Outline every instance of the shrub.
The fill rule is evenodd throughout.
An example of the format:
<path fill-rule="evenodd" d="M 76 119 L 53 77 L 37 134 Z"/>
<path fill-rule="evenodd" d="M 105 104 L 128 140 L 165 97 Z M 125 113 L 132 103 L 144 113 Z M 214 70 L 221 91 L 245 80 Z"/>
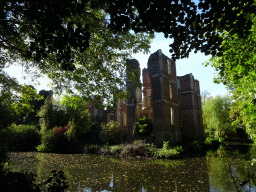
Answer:
<path fill-rule="evenodd" d="M 155 145 L 152 143 L 151 144 L 147 143 L 146 146 L 147 146 L 146 151 L 146 153 L 150 155 L 150 156 L 154 156 L 155 155 L 157 150 Z"/>
<path fill-rule="evenodd" d="M 91 137 L 91 129 L 92 123 L 90 117 L 90 113 L 86 106 L 86 102 L 81 98 L 77 96 L 71 96 L 69 97 L 65 96 L 62 101 L 58 104 L 53 105 L 51 100 L 46 99 L 45 103 L 41 108 L 40 112 L 38 114 L 40 117 L 40 121 L 41 131 L 42 135 L 45 131 L 51 130 L 54 127 L 60 127 L 69 126 L 69 130 L 68 133 L 70 141 L 74 142 L 78 145 L 77 141 L 81 141 L 86 142 L 87 139 Z"/>
<path fill-rule="evenodd" d="M 83 147 L 82 143 L 75 138 L 69 131 L 69 127 L 67 126 L 68 127 L 63 126 L 65 127 L 55 127 L 52 129 L 42 133 L 42 144 L 37 147 L 37 150 L 41 152 L 45 152 L 64 153 L 81 153 Z"/>
<path fill-rule="evenodd" d="M 163 141 L 163 149 L 166 150 L 170 149 L 169 141 Z"/>
<path fill-rule="evenodd" d="M 145 156 L 147 152 L 147 145 L 145 141 L 139 140 L 137 141 L 136 141 L 132 144 L 128 144 L 122 149 L 124 150 L 122 150 L 120 155 L 123 156 Z"/>
<path fill-rule="evenodd" d="M 12 150 L 25 151 L 35 150 L 35 148 L 40 142 L 40 138 L 41 140 L 40 134 L 36 126 L 30 125 L 21 125 L 11 124 L 13 125 L 9 126 L 5 132 L 5 133 L 8 138 L 9 142 L 9 146 Z"/>
<path fill-rule="evenodd" d="M 59 138 L 57 138 L 55 134 L 55 130 L 56 128 L 51 129 L 53 130 L 48 130 L 41 133 L 42 140 L 42 144 L 40 144 L 37 148 L 38 151 L 43 152 L 58 152 L 58 150 L 60 150 L 57 145 L 59 142 Z"/>
<path fill-rule="evenodd" d="M 75 134 L 78 140 L 82 140 L 86 139 L 91 132 L 92 121 L 91 120 L 91 115 L 88 108 L 87 107 L 87 102 L 81 97 L 77 95 L 74 95 L 68 96 L 67 95 L 63 97 L 60 103 L 65 109 L 66 115 L 68 119 L 69 124 L 73 124 L 72 125 L 75 130 Z"/>
<path fill-rule="evenodd" d="M 180 153 L 184 151 L 183 150 L 182 146 L 176 146 L 174 149 L 178 152 Z"/>
<path fill-rule="evenodd" d="M 86 152 L 92 154 L 96 153 L 101 150 L 101 145 L 97 144 L 92 144 L 87 146 L 86 145 L 85 150 Z"/>
<path fill-rule="evenodd" d="M 107 123 L 102 123 L 101 125 L 101 129 L 100 138 L 101 138 L 103 142 L 109 142 L 109 144 L 116 144 L 121 142 L 121 128 L 119 123 L 114 121 L 110 121 L 110 122 L 106 124 Z"/>
<path fill-rule="evenodd" d="M 66 135 L 64 134 L 66 129 L 54 127 L 52 130 L 49 130 L 43 133 L 42 134 L 42 144 L 37 147 L 38 151 L 45 152 L 66 153 L 65 152 L 67 151 L 68 143 L 68 139 Z"/>
<path fill-rule="evenodd" d="M 161 149 L 163 150 L 159 150 L 155 152 L 155 155 L 159 157 L 163 157 L 167 158 L 174 157 L 180 153 L 175 149 L 167 149 L 169 150 Z"/>
<path fill-rule="evenodd" d="M 137 123 L 136 121 L 136 126 L 135 130 L 138 135 L 140 138 L 149 137 L 153 130 L 153 124 L 152 120 L 146 117 L 143 117 L 145 118 L 141 118 Z"/>
<path fill-rule="evenodd" d="M 39 123 L 41 128 L 41 132 L 44 132 L 50 130 L 54 127 L 57 126 L 57 127 L 62 126 L 62 127 L 68 124 L 68 116 L 65 112 L 63 108 L 59 105 L 57 104 L 53 104 L 52 100 L 48 98 L 47 98 L 44 103 L 37 115 L 39 118 L 40 116 Z"/>

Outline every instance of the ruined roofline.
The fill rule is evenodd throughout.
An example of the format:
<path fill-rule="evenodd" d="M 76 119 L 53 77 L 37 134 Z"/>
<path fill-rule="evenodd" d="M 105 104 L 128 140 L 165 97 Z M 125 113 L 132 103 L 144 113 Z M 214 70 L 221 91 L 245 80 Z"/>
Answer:
<path fill-rule="evenodd" d="M 178 78 L 181 79 L 187 79 L 189 75 L 191 78 L 191 75 L 194 79 L 194 77 L 192 73 L 190 73 L 182 76 L 177 76 L 177 80 Z M 194 80 L 196 80 L 195 78 Z"/>
<path fill-rule="evenodd" d="M 161 49 L 158 49 L 158 50 L 154 52 L 151 54 L 150 55 L 148 59 L 148 62 L 152 61 L 152 59 L 154 56 L 156 54 L 162 57 L 164 56 L 168 58 L 166 59 L 168 59 L 172 62 L 175 62 L 173 60 L 168 57 L 168 56 L 163 53 Z"/>

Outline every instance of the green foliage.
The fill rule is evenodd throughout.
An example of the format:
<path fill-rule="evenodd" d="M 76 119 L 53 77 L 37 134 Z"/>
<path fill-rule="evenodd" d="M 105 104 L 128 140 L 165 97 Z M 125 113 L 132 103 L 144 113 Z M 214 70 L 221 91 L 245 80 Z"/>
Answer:
<path fill-rule="evenodd" d="M 234 132 L 234 127 L 232 126 L 231 119 L 229 114 L 231 102 L 230 97 L 226 96 L 222 97 L 221 96 L 217 96 L 214 98 L 208 98 L 205 103 L 202 109 L 203 113 L 203 119 L 205 131 L 208 135 L 208 137 L 215 138 L 223 137 L 227 132 Z"/>
<path fill-rule="evenodd" d="M 183 151 L 182 146 L 177 146 L 172 148 L 170 145 L 169 141 L 163 141 L 163 145 L 162 149 L 154 150 L 153 151 L 153 155 L 159 157 L 170 158 L 174 158 L 176 157 Z"/>
<path fill-rule="evenodd" d="M 129 36 L 133 35 L 132 30 L 137 34 L 147 31 L 163 32 L 166 38 L 173 38 L 174 42 L 170 45 L 171 49 L 170 52 L 174 52 L 173 60 L 186 57 L 192 49 L 200 50 L 207 53 L 216 54 L 216 50 L 221 51 L 220 44 L 221 40 L 218 35 L 216 28 L 221 31 L 226 30 L 241 36 L 248 35 L 251 25 L 251 21 L 244 17 L 244 13 L 255 13 L 255 7 L 252 0 L 242 3 L 239 1 L 232 2 L 232 6 L 227 5 L 221 1 L 217 2 L 216 6 L 211 6 L 211 2 L 205 1 L 198 4 L 199 12 L 196 5 L 189 0 L 184 3 L 178 2 L 169 6 L 164 6 L 156 0 L 146 1 L 141 7 L 141 1 L 131 2 L 127 0 L 118 3 L 110 1 L 101 1 L 93 0 L 91 1 L 71 1 L 67 2 L 59 1 L 43 2 L 25 1 L 24 4 L 16 4 L 9 1 L 2 3 L 0 8 L 3 14 L 2 21 L 5 26 L 5 30 L 0 31 L 4 41 L 0 45 L 12 52 L 18 53 L 24 58 L 30 59 L 35 62 L 50 59 L 54 52 L 56 59 L 61 65 L 61 69 L 68 70 L 74 70 L 73 52 L 70 50 L 75 50 L 82 54 L 92 47 L 91 36 L 95 36 L 96 40 L 101 40 L 101 33 L 105 32 L 101 25 L 105 26 L 111 33 L 106 35 L 106 39 L 112 38 L 112 42 L 104 41 L 97 44 L 103 48 L 110 52 L 119 49 L 128 49 L 131 47 L 124 47 L 129 39 Z M 26 37 L 30 37 L 32 42 L 28 45 Z M 123 39 L 115 38 L 120 34 L 124 34 Z M 12 17 L 8 17 L 8 10 L 11 10 Z M 150 4 L 154 4 L 155 8 L 150 8 Z M 200 35 L 196 31 L 203 31 Z M 143 45 L 136 45 L 139 48 Z M 189 17 L 184 17 L 184 15 L 189 15 Z M 62 4 L 61 8 L 58 4 Z"/>
<path fill-rule="evenodd" d="M 82 43 L 79 49 L 73 47 L 72 44 L 68 44 L 68 51 L 65 56 L 71 57 L 70 60 L 60 63 L 63 58 L 58 55 L 64 51 L 61 47 L 61 51 L 48 53 L 38 66 L 44 74 L 46 74 L 53 82 L 55 93 L 60 93 L 65 90 L 68 93 L 73 93 L 75 90 L 88 99 L 90 99 L 90 95 L 96 93 L 104 98 L 109 102 L 113 102 L 113 96 L 116 92 L 125 88 L 126 69 L 129 65 L 126 61 L 132 53 L 137 53 L 141 51 L 147 53 L 149 52 L 152 35 L 144 32 L 134 33 L 130 31 L 124 32 L 116 32 L 114 35 L 112 30 L 108 27 L 105 19 L 107 15 L 104 10 L 95 9 L 91 9 L 89 4 L 79 5 L 84 7 L 83 9 L 91 13 L 82 18 L 80 14 L 74 13 L 68 20 L 69 25 L 68 29 L 75 27 L 78 30 L 82 26 L 90 26 L 86 31 L 91 34 L 88 40 L 88 49 L 86 49 L 86 44 Z M 139 77 L 132 75 L 133 79 L 139 84 Z M 62 35 L 57 38 L 61 42 Z M 72 33 L 70 30 L 68 37 Z M 118 96 L 123 97 L 123 95 L 118 94 Z M 73 4 L 74 6 L 77 2 Z"/>
<path fill-rule="evenodd" d="M 44 103 L 37 115 L 39 118 L 40 116 L 39 123 L 41 127 L 41 132 L 44 132 L 52 129 L 53 127 L 58 126 L 66 126 L 68 122 L 67 114 L 65 112 L 62 106 L 53 103 L 53 101 L 49 98 L 47 98 Z"/>
<path fill-rule="evenodd" d="M 26 85 L 25 86 L 21 86 L 16 92 L 14 95 L 11 91 L 3 90 L 1 90 L 0 95 L 0 116 L 4 119 L 0 119 L 2 120 L 2 124 L 0 125 L 0 129 L 3 128 L 7 128 L 11 123 L 22 124 L 24 119 L 30 113 L 34 112 L 34 108 L 33 104 L 36 100 L 38 101 L 42 99 L 42 96 L 41 96 L 35 92 L 37 91 L 30 86 Z"/>
<path fill-rule="evenodd" d="M 41 140 L 40 134 L 36 126 L 30 125 L 20 125 L 12 124 L 12 125 L 2 132 L 3 136 L 7 138 L 7 141 L 9 149 L 20 151 L 26 151 L 35 150 L 35 148 L 40 142 L 40 138 Z"/>
<path fill-rule="evenodd" d="M 170 149 L 169 141 L 163 141 L 163 150 L 166 150 Z"/>
<path fill-rule="evenodd" d="M 34 112 L 34 105 L 33 107 L 32 102 L 34 99 L 38 100 L 42 100 L 43 98 L 44 97 L 40 95 L 35 92 L 37 91 L 30 86 L 26 85 L 21 87 L 21 98 L 17 101 L 12 103 L 12 107 L 17 115 L 24 115 L 24 116 L 31 112 Z"/>
<path fill-rule="evenodd" d="M 64 153 L 81 153 L 82 151 L 83 145 L 78 139 L 74 137 L 68 132 L 69 128 L 70 127 L 64 128 L 66 127 L 54 127 L 53 129 L 40 133 L 42 134 L 42 138 L 41 142 L 42 142 L 38 147 L 37 145 L 37 150 L 41 152 L 45 152 Z M 61 131 L 61 132 L 59 131 L 60 129 Z"/>
<path fill-rule="evenodd" d="M 113 144 L 120 143 L 121 141 L 121 127 L 119 123 L 120 122 L 111 121 L 107 123 L 101 123 L 101 130 L 100 137 L 103 138 L 103 142 L 109 142 L 109 144 Z"/>
<path fill-rule="evenodd" d="M 11 96 L 10 92 L 2 91 L 1 90 L 0 103 L 0 115 L 1 119 L 0 130 L 3 129 L 7 128 L 10 125 L 15 121 L 17 117 L 14 113 L 14 112 L 11 107 Z"/>
<path fill-rule="evenodd" d="M 90 133 L 91 133 L 92 122 L 90 117 L 91 115 L 88 109 L 87 104 L 87 103 L 82 97 L 75 95 L 67 96 L 67 95 L 62 98 L 60 104 L 64 106 L 66 114 L 67 120 L 68 118 L 70 129 L 70 134 L 73 134 L 77 139 L 81 139 L 85 137 Z"/>
<path fill-rule="evenodd" d="M 68 141 L 66 135 L 61 135 L 57 136 L 55 133 L 55 131 L 57 128 L 58 127 L 54 127 L 53 129 L 45 131 L 41 133 L 42 135 L 42 141 L 41 139 L 42 144 L 37 147 L 37 150 L 41 152 L 50 152 L 63 153 L 68 149 L 66 149 Z"/>
<path fill-rule="evenodd" d="M 92 132 L 91 128 L 92 124 L 89 111 L 87 107 L 87 103 L 79 96 L 74 95 L 72 96 L 64 96 L 60 103 L 53 104 L 50 99 L 46 99 L 44 104 L 38 114 L 40 118 L 41 132 L 43 140 L 41 145 L 38 148 L 38 150 L 43 151 L 59 151 L 61 147 L 52 148 L 52 143 L 61 143 L 62 141 L 55 140 L 53 137 L 52 129 L 56 130 L 56 127 L 62 127 L 67 126 L 68 129 L 63 139 L 68 140 L 68 145 L 66 151 L 61 151 L 64 152 L 71 151 L 71 148 L 77 146 L 77 150 L 75 149 L 72 151 L 79 151 L 80 153 L 82 143 L 85 143 L 91 136 Z"/>
<path fill-rule="evenodd" d="M 149 137 L 153 130 L 153 121 L 150 119 L 146 117 L 143 117 L 145 118 L 141 118 L 137 123 L 136 121 L 136 126 L 135 130 L 138 135 L 140 138 Z"/>
<path fill-rule="evenodd" d="M 98 144 L 89 144 L 91 145 L 87 145 L 85 148 L 85 151 L 88 153 L 93 154 L 97 153 L 100 149 L 101 151 L 101 148 L 102 146 Z M 105 149 L 107 148 L 106 146 Z"/>
<path fill-rule="evenodd" d="M 221 45 L 222 49 L 222 56 L 216 57 L 212 57 L 206 65 L 210 65 L 215 68 L 218 73 L 214 81 L 218 83 L 222 82 L 230 91 L 232 95 L 232 99 L 235 101 L 231 108 L 230 114 L 233 121 L 233 125 L 237 127 L 241 123 L 245 128 L 247 133 L 254 139 L 256 117 L 255 113 L 256 109 L 255 105 L 256 97 L 256 88 L 255 90 L 256 83 L 255 79 L 256 75 L 255 68 L 256 41 L 255 37 L 256 33 L 256 21 L 255 14 L 248 14 L 244 13 L 244 17 L 252 23 L 249 35 L 245 38 L 242 37 L 236 34 L 232 34 L 227 30 L 220 34 L 220 37 L 224 39 Z M 253 1 L 253 2 L 255 6 L 255 1 Z"/>
<path fill-rule="evenodd" d="M 170 158 L 174 157 L 180 154 L 179 153 L 176 149 L 170 149 L 166 150 L 164 149 L 160 149 L 162 150 L 158 150 L 155 152 L 155 156 L 159 157 Z"/>
<path fill-rule="evenodd" d="M 181 146 L 176 146 L 174 149 L 178 152 L 180 153 L 183 152 L 183 147 Z"/>

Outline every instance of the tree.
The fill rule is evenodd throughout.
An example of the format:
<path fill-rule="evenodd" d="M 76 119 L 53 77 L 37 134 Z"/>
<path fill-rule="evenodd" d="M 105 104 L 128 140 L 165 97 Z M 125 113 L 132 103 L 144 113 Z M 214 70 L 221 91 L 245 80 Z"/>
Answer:
<path fill-rule="evenodd" d="M 205 130 L 209 135 L 211 137 L 218 138 L 222 137 L 227 133 L 233 131 L 233 129 L 231 123 L 231 119 L 229 115 L 230 108 L 231 102 L 230 97 L 226 96 L 221 97 L 219 95 L 214 98 L 208 98 L 205 103 L 205 104 L 202 109 L 203 113 L 203 119 Z"/>
<path fill-rule="evenodd" d="M 111 29 L 112 33 L 123 32 L 127 32 L 131 29 L 137 32 L 153 31 L 158 32 L 163 32 L 165 37 L 175 38 L 170 51 L 174 51 L 173 58 L 174 60 L 180 57 L 187 57 L 193 48 L 216 55 L 216 50 L 220 50 L 221 39 L 218 35 L 216 29 L 229 31 L 233 34 L 239 34 L 239 36 L 248 35 L 252 23 L 244 17 L 245 13 L 255 13 L 254 0 L 249 0 L 245 2 L 241 0 L 236 1 L 220 0 L 218 2 L 210 0 L 200 1 L 198 6 L 202 13 L 198 12 L 197 7 L 191 0 L 176 0 L 170 1 L 166 0 L 162 1 L 152 0 L 146 2 L 139 0 L 125 0 L 121 2 L 117 0 L 66 1 L 62 0 L 37 2 L 30 0 L 8 0 L 10 1 L 0 3 L 1 13 L 0 17 L 3 28 L 1 28 L 1 47 L 3 47 L 21 52 L 23 56 L 29 58 L 33 56 L 36 61 L 43 59 L 52 51 L 58 52 L 57 56 L 60 61 L 65 61 L 62 68 L 69 69 L 75 68 L 72 64 L 72 60 L 70 48 L 79 49 L 83 52 L 90 47 L 89 40 L 92 33 L 91 30 L 95 28 L 89 21 L 92 17 L 97 18 L 92 10 L 104 10 L 109 16 L 109 23 L 106 25 Z M 87 23 L 74 22 L 71 18 L 75 17 L 79 15 L 85 19 Z M 24 44 L 25 37 L 29 36 L 34 41 L 29 45 Z M 73 27 L 75 23 L 75 30 Z M 21 47 L 16 45 L 22 45 Z"/>
<path fill-rule="evenodd" d="M 253 25 L 247 38 L 241 38 L 239 35 L 230 33 L 228 30 L 219 35 L 223 38 L 222 48 L 223 50 L 223 55 L 218 57 L 212 57 L 209 62 L 206 63 L 206 65 L 210 65 L 215 68 L 218 73 L 215 79 L 215 82 L 218 83 L 222 82 L 230 91 L 232 95 L 232 99 L 235 101 L 231 108 L 231 116 L 233 120 L 233 124 L 237 126 L 242 123 L 246 128 L 247 133 L 251 135 L 252 138 L 255 138 L 255 129 L 256 117 L 255 113 L 256 109 L 255 105 L 256 103 L 256 92 L 255 88 L 256 84 L 255 77 L 256 79 L 255 66 L 256 42 L 255 38 L 256 32 L 256 19 L 254 14 L 246 14 L 246 18 L 252 21 Z"/>
<path fill-rule="evenodd" d="M 115 93 L 115 97 L 122 96 L 127 96 L 127 94 L 123 94 L 120 90 L 125 90 L 125 80 L 127 76 L 125 68 L 130 64 L 125 61 L 130 57 L 131 53 L 135 53 L 141 51 L 148 53 L 150 41 L 153 36 L 145 33 L 140 33 L 136 34 L 132 32 L 116 32 L 114 35 L 108 27 L 107 28 L 106 14 L 104 10 L 92 9 L 89 4 L 84 4 L 84 9 L 91 12 L 89 13 L 91 14 L 79 15 L 79 13 L 75 13 L 66 20 L 68 22 L 73 30 L 78 30 L 79 25 L 87 25 L 91 26 L 90 30 L 90 37 L 88 41 L 89 45 L 88 49 L 82 51 L 78 48 L 71 45 L 69 47 L 70 57 L 74 65 L 72 69 L 64 70 L 63 65 L 69 65 L 68 62 L 59 60 L 59 51 L 47 53 L 47 57 L 44 57 L 44 60 L 41 59 L 37 67 L 44 73 L 53 80 L 53 88 L 57 94 L 64 91 L 71 93 L 77 91 L 89 101 L 91 94 L 96 94 L 108 100 L 113 100 L 113 96 Z M 134 85 L 139 86 L 139 77 L 136 76 L 136 71 L 131 71 L 129 79 L 134 79 L 137 83 Z M 23 66 L 27 67 L 31 66 L 31 62 L 24 62 Z M 20 58 L 23 58 L 22 53 Z"/>
<path fill-rule="evenodd" d="M 21 124 L 27 115 L 28 116 L 30 113 L 35 112 L 33 102 L 36 100 L 41 100 L 42 98 L 43 97 L 36 93 L 36 91 L 33 87 L 25 85 L 24 85 L 20 88 L 19 92 L 13 92 L 13 93 L 8 89 L 9 90 L 2 89 L 0 92 L 0 99 L 1 119 L 2 123 L 1 127 L 5 128 L 12 123 L 14 123 Z"/>

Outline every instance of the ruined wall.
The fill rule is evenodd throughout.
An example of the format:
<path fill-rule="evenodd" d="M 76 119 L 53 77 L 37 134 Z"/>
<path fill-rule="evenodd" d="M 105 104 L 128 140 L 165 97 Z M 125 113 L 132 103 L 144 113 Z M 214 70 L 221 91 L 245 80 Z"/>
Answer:
<path fill-rule="evenodd" d="M 142 94 L 141 87 L 134 87 L 134 83 L 128 77 L 127 82 L 127 90 L 130 94 L 130 98 L 127 100 L 126 105 L 126 109 L 127 113 L 126 117 L 127 129 L 127 141 L 132 141 L 135 139 L 134 134 L 135 126 L 135 122 L 139 120 L 142 113 L 142 109 L 141 105 L 142 99 Z M 129 64 L 130 62 L 130 67 L 127 68 L 127 73 L 129 73 L 131 69 L 135 69 L 138 70 L 137 76 L 140 77 L 140 66 L 139 62 L 135 59 L 131 59 L 133 60 L 128 60 Z"/>
<path fill-rule="evenodd" d="M 176 69 L 175 62 L 171 61 L 168 57 L 163 54 L 161 50 L 159 50 L 149 56 L 148 63 L 148 71 L 150 75 L 152 95 L 151 98 L 153 106 L 154 125 L 154 129 L 156 136 L 156 141 L 158 144 L 162 144 L 162 142 L 168 140 L 173 142 L 180 140 L 179 110 L 177 88 L 176 73 Z"/>
<path fill-rule="evenodd" d="M 149 118 L 153 120 L 153 106 L 151 98 L 152 93 L 151 86 L 151 80 L 150 75 L 147 69 L 145 67 L 143 70 L 143 94 L 144 98 L 143 99 L 144 107 L 143 114 Z"/>
<path fill-rule="evenodd" d="M 180 102 L 180 110 L 181 130 L 182 136 L 184 139 L 188 138 L 192 139 L 203 138 L 204 134 L 202 120 L 201 99 L 200 94 L 199 81 L 194 79 L 193 75 L 191 73 L 180 77 L 176 77 L 178 78 L 178 91 Z"/>

